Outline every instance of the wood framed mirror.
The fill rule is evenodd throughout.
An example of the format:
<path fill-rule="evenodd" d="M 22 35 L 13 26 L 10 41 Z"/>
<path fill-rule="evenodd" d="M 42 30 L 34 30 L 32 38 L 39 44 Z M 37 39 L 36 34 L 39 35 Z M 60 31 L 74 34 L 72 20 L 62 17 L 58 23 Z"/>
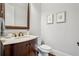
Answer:
<path fill-rule="evenodd" d="M 30 9 L 29 3 L 4 3 L 4 7 L 3 5 L 4 8 L 2 9 L 5 9 L 5 14 L 4 12 L 5 16 L 4 20 L 5 18 L 5 28 L 8 29 L 29 29 L 30 28 L 29 25 L 30 17 L 30 13 L 29 9 Z"/>

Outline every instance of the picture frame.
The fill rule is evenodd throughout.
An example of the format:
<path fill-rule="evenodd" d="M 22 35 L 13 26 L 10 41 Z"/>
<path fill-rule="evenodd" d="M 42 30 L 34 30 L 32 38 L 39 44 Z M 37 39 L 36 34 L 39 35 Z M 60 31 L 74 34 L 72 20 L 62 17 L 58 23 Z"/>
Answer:
<path fill-rule="evenodd" d="M 60 12 L 56 14 L 56 22 L 59 23 L 65 23 L 66 21 L 66 11 L 62 11 L 64 12 Z"/>
<path fill-rule="evenodd" d="M 54 14 L 50 14 L 48 17 L 47 22 L 49 24 L 53 24 L 54 22 Z"/>

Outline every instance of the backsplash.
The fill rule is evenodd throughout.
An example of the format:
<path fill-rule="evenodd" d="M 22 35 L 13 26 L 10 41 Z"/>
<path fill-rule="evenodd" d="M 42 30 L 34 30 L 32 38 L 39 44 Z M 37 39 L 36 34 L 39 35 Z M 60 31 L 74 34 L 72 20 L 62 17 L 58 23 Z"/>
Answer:
<path fill-rule="evenodd" d="M 14 29 L 5 29 L 4 33 L 5 31 L 5 35 L 9 34 L 10 33 L 17 33 L 21 32 L 25 34 L 27 34 L 27 28 L 26 30 Z"/>

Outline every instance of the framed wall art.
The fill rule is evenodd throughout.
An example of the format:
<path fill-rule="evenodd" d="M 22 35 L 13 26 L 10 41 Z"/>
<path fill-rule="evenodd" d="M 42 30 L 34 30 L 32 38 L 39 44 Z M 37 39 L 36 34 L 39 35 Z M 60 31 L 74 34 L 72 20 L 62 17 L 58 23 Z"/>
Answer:
<path fill-rule="evenodd" d="M 56 22 L 59 23 L 65 23 L 66 21 L 66 12 L 64 11 L 62 12 L 60 12 L 56 14 Z"/>
<path fill-rule="evenodd" d="M 54 14 L 50 14 L 48 17 L 47 22 L 49 24 L 53 24 L 54 22 Z"/>

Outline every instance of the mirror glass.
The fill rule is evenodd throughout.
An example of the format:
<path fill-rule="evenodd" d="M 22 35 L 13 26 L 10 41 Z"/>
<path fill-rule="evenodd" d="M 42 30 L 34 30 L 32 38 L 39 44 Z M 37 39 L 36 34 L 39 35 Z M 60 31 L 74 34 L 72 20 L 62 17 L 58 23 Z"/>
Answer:
<path fill-rule="evenodd" d="M 11 27 L 22 28 L 25 27 L 23 28 L 28 27 L 28 3 L 5 3 L 5 26 L 7 27 Z"/>

